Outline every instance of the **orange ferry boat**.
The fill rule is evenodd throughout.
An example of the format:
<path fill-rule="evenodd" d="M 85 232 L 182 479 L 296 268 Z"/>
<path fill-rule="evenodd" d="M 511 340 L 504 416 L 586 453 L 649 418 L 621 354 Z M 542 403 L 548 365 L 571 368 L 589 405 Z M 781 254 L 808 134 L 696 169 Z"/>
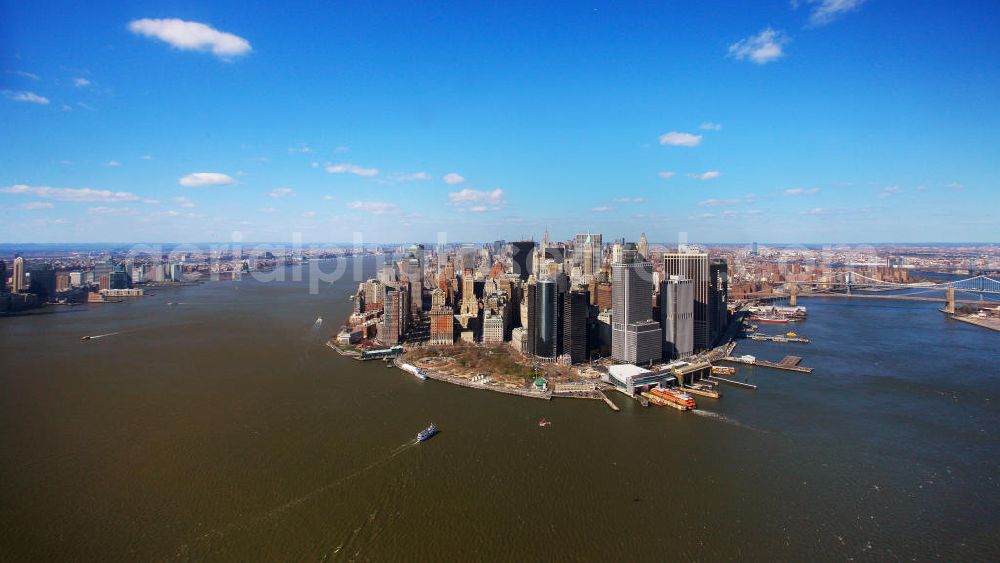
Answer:
<path fill-rule="evenodd" d="M 657 387 L 650 390 L 651 393 L 657 396 L 677 404 L 682 405 L 690 409 L 693 409 L 697 407 L 696 403 L 692 396 L 679 390 L 667 388 L 661 388 Z"/>

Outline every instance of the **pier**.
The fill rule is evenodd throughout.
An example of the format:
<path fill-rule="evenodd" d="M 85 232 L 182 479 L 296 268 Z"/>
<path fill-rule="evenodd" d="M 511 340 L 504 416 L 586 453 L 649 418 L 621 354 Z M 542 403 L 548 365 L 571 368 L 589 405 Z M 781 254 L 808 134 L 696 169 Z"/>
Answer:
<path fill-rule="evenodd" d="M 707 385 L 703 387 L 696 387 L 686 386 L 681 389 L 687 393 L 717 399 L 721 398 L 721 393 Z"/>
<path fill-rule="evenodd" d="M 709 380 L 723 383 L 753 390 L 757 389 L 756 385 L 716 376 L 708 376 Z"/>
<path fill-rule="evenodd" d="M 808 374 L 812 374 L 813 368 L 809 367 L 805 367 L 798 365 L 802 358 L 795 356 L 787 356 L 777 363 L 763 360 L 759 360 L 751 356 L 750 359 L 730 356 L 722 359 L 726 361 L 751 365 Z"/>
<path fill-rule="evenodd" d="M 616 412 L 620 411 L 620 408 L 609 398 L 601 391 L 596 391 L 604 401 L 612 410 Z"/>
<path fill-rule="evenodd" d="M 785 343 L 809 343 L 809 339 L 800 337 L 792 337 L 780 335 L 768 335 L 757 333 L 752 333 L 748 338 L 755 341 L 763 341 Z"/>

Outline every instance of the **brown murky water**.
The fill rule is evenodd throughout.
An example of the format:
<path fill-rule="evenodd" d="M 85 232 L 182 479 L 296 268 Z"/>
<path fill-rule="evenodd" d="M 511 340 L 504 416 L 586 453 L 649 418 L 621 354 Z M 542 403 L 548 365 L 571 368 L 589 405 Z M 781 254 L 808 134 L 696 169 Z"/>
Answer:
<path fill-rule="evenodd" d="M 537 401 L 426 382 L 380 364 L 349 361 L 321 345 L 349 310 L 350 275 L 310 296 L 306 282 L 216 282 L 168 290 L 128 303 L 48 309 L 41 314 L 0 319 L 0 560 L 562 560 L 767 559 L 771 560 L 1000 559 L 1000 376 L 997 365 L 1000 334 L 945 320 L 930 304 L 808 301 L 810 318 L 795 329 L 814 341 L 808 345 L 741 342 L 739 350 L 774 360 L 793 352 L 818 369 L 813 376 L 741 368 L 761 390 L 724 389 L 723 400 L 699 399 L 699 414 L 641 407 L 616 395 L 620 414 L 600 402 L 576 400 Z M 433 420 L 443 432 L 425 444 L 413 445 L 414 434 Z M 535 424 L 541 416 L 553 421 L 547 429 Z M 110 335 L 82 342 L 80 335 Z"/>

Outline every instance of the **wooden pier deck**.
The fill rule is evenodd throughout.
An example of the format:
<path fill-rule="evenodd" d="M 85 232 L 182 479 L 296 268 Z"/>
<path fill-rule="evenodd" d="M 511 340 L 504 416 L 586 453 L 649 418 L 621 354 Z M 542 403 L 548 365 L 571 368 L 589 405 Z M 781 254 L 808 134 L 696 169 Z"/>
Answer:
<path fill-rule="evenodd" d="M 798 365 L 802 358 L 795 356 L 786 356 L 781 362 L 777 363 L 756 359 L 752 362 L 747 362 L 735 357 L 728 357 L 724 358 L 725 361 L 783 370 L 809 374 L 813 373 L 813 368 Z"/>

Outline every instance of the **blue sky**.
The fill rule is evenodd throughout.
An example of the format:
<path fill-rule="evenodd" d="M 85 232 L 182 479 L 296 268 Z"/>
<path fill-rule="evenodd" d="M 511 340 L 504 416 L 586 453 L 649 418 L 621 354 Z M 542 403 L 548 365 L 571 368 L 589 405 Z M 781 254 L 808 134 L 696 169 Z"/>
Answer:
<path fill-rule="evenodd" d="M 244 2 L 124 3 L 26 3 L 1 0 L 0 35 L 0 242 L 228 242 L 236 231 L 244 241 L 288 241 L 298 232 L 304 242 L 377 241 L 435 240 L 441 231 L 452 241 L 540 236 L 546 226 L 556 239 L 587 230 L 635 240 L 643 230 L 652 241 L 674 241 L 682 231 L 693 242 L 848 242 L 997 241 L 1000 155 L 1000 9 L 988 2 L 902 2 L 847 0 L 640 4 L 588 2 L 541 7 L 531 3 L 337 3 L 246 6 Z"/>

